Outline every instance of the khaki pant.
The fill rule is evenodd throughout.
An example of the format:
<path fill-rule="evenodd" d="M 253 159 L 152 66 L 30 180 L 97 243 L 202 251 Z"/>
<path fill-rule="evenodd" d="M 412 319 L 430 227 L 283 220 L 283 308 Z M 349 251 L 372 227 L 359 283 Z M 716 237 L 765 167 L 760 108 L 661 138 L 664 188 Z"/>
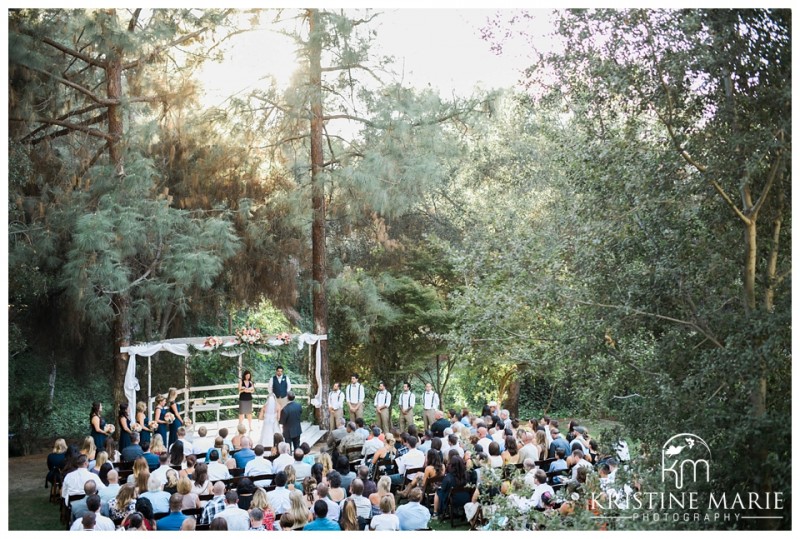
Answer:
<path fill-rule="evenodd" d="M 330 431 L 334 430 L 338 427 L 337 423 L 339 419 L 343 419 L 343 411 L 340 407 L 339 409 L 333 411 L 329 410 L 330 420 Z"/>
<path fill-rule="evenodd" d="M 276 397 L 276 400 L 277 404 L 280 408 L 284 408 L 288 403 L 289 401 L 287 397 L 279 398 Z"/>
<path fill-rule="evenodd" d="M 423 412 L 423 416 L 424 430 L 428 430 L 435 421 L 435 415 L 436 409 L 425 409 Z"/>
<path fill-rule="evenodd" d="M 377 420 L 378 426 L 382 432 L 389 432 L 391 429 L 390 411 L 388 407 L 381 410 L 376 410 L 377 414 Z"/>
<path fill-rule="evenodd" d="M 350 408 L 351 404 L 348 404 L 348 408 L 350 411 L 350 421 L 354 421 L 359 418 L 363 418 L 363 403 L 364 402 L 360 403 L 353 409 Z"/>
<path fill-rule="evenodd" d="M 408 427 L 414 423 L 414 414 L 413 409 L 410 409 L 406 412 L 400 412 L 399 424 L 401 432 L 406 432 Z"/>

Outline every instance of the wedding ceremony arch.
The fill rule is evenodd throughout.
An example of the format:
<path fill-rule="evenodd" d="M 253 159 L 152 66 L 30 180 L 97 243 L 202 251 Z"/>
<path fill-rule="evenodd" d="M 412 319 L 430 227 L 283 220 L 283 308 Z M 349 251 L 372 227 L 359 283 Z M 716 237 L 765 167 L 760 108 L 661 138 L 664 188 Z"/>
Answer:
<path fill-rule="evenodd" d="M 137 344 L 120 348 L 120 352 L 128 354 L 129 358 L 124 383 L 124 390 L 131 410 L 135 410 L 137 401 L 136 394 L 141 388 L 136 373 L 137 357 L 147 357 L 147 400 L 148 414 L 152 417 L 152 356 L 160 352 L 165 352 L 184 357 L 187 362 L 195 353 L 207 353 L 214 351 L 229 357 L 239 357 L 239 371 L 242 369 L 243 342 L 241 336 L 225 336 L 221 337 L 184 337 Z M 262 342 L 250 345 L 255 351 L 266 355 L 275 347 L 285 346 L 295 343 L 301 351 L 307 344 L 310 357 L 315 348 L 314 375 L 317 385 L 316 395 L 309 395 L 309 401 L 316 409 L 322 405 L 321 368 L 321 349 L 318 343 L 323 340 L 327 340 L 327 335 L 304 333 L 267 336 Z M 189 386 L 188 374 L 185 374 L 185 388 L 187 405 Z"/>

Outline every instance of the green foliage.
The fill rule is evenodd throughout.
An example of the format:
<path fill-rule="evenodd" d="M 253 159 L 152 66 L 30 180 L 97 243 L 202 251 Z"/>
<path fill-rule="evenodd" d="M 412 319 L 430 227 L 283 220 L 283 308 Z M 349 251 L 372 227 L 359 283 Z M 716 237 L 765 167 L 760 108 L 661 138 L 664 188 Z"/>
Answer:
<path fill-rule="evenodd" d="M 542 414 L 617 420 L 642 456 L 633 471 L 645 486 L 654 488 L 659 445 L 677 432 L 696 432 L 713 447 L 715 490 L 782 490 L 790 500 L 791 345 L 791 67 L 789 11 L 755 10 L 575 10 L 556 13 L 561 47 L 540 55 L 526 75 L 526 94 L 506 93 L 453 101 L 391 81 L 390 65 L 372 52 L 371 13 L 358 20 L 340 12 L 324 11 L 314 34 L 298 41 L 304 59 L 310 43 L 322 42 L 324 64 L 350 68 L 323 72 L 323 113 L 329 116 L 324 149 L 331 379 L 344 381 L 355 369 L 369 386 L 383 378 L 394 392 L 406 378 L 435 382 L 446 407 L 461 403 L 477 411 L 487 399 L 515 403 L 521 417 Z M 146 340 L 181 334 L 222 335 L 246 323 L 274 332 L 312 329 L 310 270 L 310 170 L 307 146 L 310 91 L 305 70 L 284 94 L 272 86 L 231 100 L 229 109 L 195 114 L 187 70 L 170 71 L 160 61 L 129 74 L 130 98 L 153 93 L 175 96 L 156 109 L 147 103 L 125 102 L 124 176 L 103 155 L 84 172 L 98 148 L 84 132 L 44 137 L 34 116 L 60 117 L 90 103 L 86 95 L 65 90 L 49 71 L 91 89 L 106 79 L 98 68 L 68 66 L 43 36 L 105 55 L 115 43 L 127 54 L 148 53 L 202 26 L 224 21 L 226 12 L 158 9 L 137 22 L 147 31 L 127 32 L 122 11 L 18 10 L 10 13 L 10 110 L 24 120 L 11 122 L 9 152 L 10 395 L 13 427 L 30 448 L 39 421 L 51 432 L 85 433 L 86 397 L 63 371 L 89 372 L 106 350 L 97 345 L 118 313 L 110 299 L 122 291 L 130 295 L 133 338 Z M 61 335 L 56 402 L 66 403 L 35 417 L 22 403 L 42 399 L 48 365 L 38 339 L 45 330 Z M 298 382 L 308 373 L 305 352 L 290 346 L 244 358 L 258 382 L 283 363 Z M 566 518 L 513 514 L 504 506 L 502 530 L 535 522 L 549 529 L 596 529 L 599 523 L 583 508 Z M 199 353 L 190 366 L 194 385 L 235 381 L 236 358 Z M 183 385 L 183 359 L 161 357 L 156 389 Z M 672 528 L 673 524 L 620 520 L 606 523 L 614 529 Z M 92 397 L 108 402 L 109 389 L 100 375 L 90 377 Z M 742 239 L 747 219 L 757 220 L 754 249 Z M 91 121 L 92 110 L 68 117 L 74 122 Z M 743 266 L 745 253 L 754 254 L 755 268 Z"/>
<path fill-rule="evenodd" d="M 82 440 L 89 432 L 89 414 L 92 402 L 96 400 L 103 403 L 108 417 L 113 417 L 110 386 L 107 379 L 94 373 L 80 373 L 77 377 L 63 365 L 57 366 L 52 406 L 50 405 L 48 379 L 51 364 L 43 358 L 27 350 L 9 364 L 9 379 L 17 382 L 9 385 L 9 432 L 14 434 L 11 443 L 23 455 L 39 450 L 42 444 L 52 443 L 55 438 L 62 437 L 70 442 Z"/>

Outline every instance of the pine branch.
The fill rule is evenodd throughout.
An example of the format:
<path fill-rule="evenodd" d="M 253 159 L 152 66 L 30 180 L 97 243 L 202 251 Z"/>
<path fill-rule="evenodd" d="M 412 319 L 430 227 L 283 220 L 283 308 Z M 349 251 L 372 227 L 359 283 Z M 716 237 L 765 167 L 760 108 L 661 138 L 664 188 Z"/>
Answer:
<path fill-rule="evenodd" d="M 104 289 L 100 289 L 104 294 L 111 295 L 118 295 L 126 292 L 145 280 L 155 269 L 160 261 L 163 246 L 163 242 L 159 242 L 155 256 L 152 262 L 148 268 L 144 273 L 121 290 L 111 291 Z"/>
<path fill-rule="evenodd" d="M 82 180 L 86 173 L 94 166 L 105 151 L 109 148 L 111 143 L 108 141 L 97 150 L 91 160 L 84 165 L 76 176 L 77 180 Z"/>
<path fill-rule="evenodd" d="M 322 72 L 345 71 L 345 70 L 349 71 L 355 69 L 359 69 L 367 72 L 381 84 L 384 84 L 381 78 L 370 68 L 359 63 L 354 63 L 356 64 L 351 64 L 334 66 L 322 67 L 321 70 Z"/>
<path fill-rule="evenodd" d="M 339 157 L 331 159 L 332 160 L 327 161 L 322 164 L 323 167 L 327 167 L 333 164 L 337 164 L 342 162 L 345 158 L 354 157 L 359 157 L 363 158 L 365 154 L 358 152 L 346 152 Z"/>
<path fill-rule="evenodd" d="M 341 119 L 345 119 L 362 123 L 370 127 L 375 128 L 383 128 L 373 122 L 365 118 L 360 117 L 345 113 L 340 114 L 324 115 L 322 118 L 323 121 L 327 121 Z"/>
<path fill-rule="evenodd" d="M 367 24 L 369 23 L 381 14 L 382 13 L 374 13 L 374 14 L 367 18 L 363 19 L 351 19 L 350 22 L 353 27 L 358 26 L 363 24 Z"/>
<path fill-rule="evenodd" d="M 101 98 L 88 89 L 78 84 L 72 82 L 62 77 L 53 74 L 45 70 L 30 66 L 25 65 L 25 67 L 33 71 L 47 76 L 85 95 L 94 102 L 98 104 L 108 106 L 117 104 L 115 101 Z"/>
<path fill-rule="evenodd" d="M 158 47 L 148 54 L 143 57 L 123 65 L 123 70 L 127 70 L 138 67 L 151 61 L 167 49 L 180 45 L 200 35 L 208 30 L 208 28 L 202 28 L 194 32 L 181 37 L 165 45 Z"/>
<path fill-rule="evenodd" d="M 266 148 L 272 148 L 280 146 L 286 143 L 305 139 L 310 136 L 307 132 L 306 134 L 298 135 L 285 138 L 273 143 L 263 146 L 259 147 L 263 149 Z"/>
<path fill-rule="evenodd" d="M 18 118 L 10 118 L 10 121 L 31 121 L 53 125 L 58 125 L 66 128 L 72 131 L 79 131 L 95 137 L 102 138 L 108 141 L 112 141 L 113 137 L 107 133 L 95 129 L 91 129 L 86 126 L 102 121 L 101 115 L 91 120 L 86 120 L 87 125 L 84 125 L 61 121 L 56 119 L 36 118 L 29 120 Z M 53 135 L 48 135 L 36 140 L 38 142 Z M 67 133 L 62 133 L 57 136 L 61 136 Z"/>
<path fill-rule="evenodd" d="M 106 63 L 100 60 L 91 57 L 79 51 L 61 44 L 52 39 L 46 37 L 41 39 L 42 42 L 53 47 L 62 52 L 81 60 L 90 65 L 104 69 L 106 67 Z M 32 37 L 36 38 L 33 32 L 25 31 L 24 33 Z"/>
<path fill-rule="evenodd" d="M 94 104 L 85 107 L 65 114 L 57 118 L 59 120 L 65 120 L 68 118 L 89 112 L 96 109 L 104 107 L 104 105 Z M 31 138 L 39 132 L 47 128 L 47 123 L 35 129 L 31 132 L 23 137 L 21 140 L 23 142 Z"/>
<path fill-rule="evenodd" d="M 132 33 L 135 29 L 138 22 L 138 19 L 141 13 L 142 9 L 143 8 L 136 8 L 129 22 L 128 28 L 128 32 Z"/>

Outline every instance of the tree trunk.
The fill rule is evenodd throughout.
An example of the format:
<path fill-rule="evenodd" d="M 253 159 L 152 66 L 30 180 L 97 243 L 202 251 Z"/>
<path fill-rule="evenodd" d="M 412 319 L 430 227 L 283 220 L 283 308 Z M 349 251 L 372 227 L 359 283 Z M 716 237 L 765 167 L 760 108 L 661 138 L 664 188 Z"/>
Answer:
<path fill-rule="evenodd" d="M 775 288 L 779 283 L 777 272 L 777 267 L 778 259 L 784 207 L 785 201 L 785 193 L 779 182 L 777 186 L 778 198 L 778 205 L 775 218 L 773 220 L 772 241 L 767 266 L 767 285 L 764 297 L 764 307 L 767 312 L 772 312 L 774 309 L 774 300 Z"/>
<path fill-rule="evenodd" d="M 48 403 L 48 408 L 51 409 L 53 408 L 57 369 L 55 358 L 51 358 L 51 370 L 48 383 L 49 388 Z"/>
<path fill-rule="evenodd" d="M 108 105 L 108 129 L 109 133 L 112 137 L 112 141 L 109 145 L 109 155 L 112 163 L 118 176 L 124 175 L 124 165 L 122 149 L 123 126 L 122 117 L 122 113 L 120 105 Z M 106 68 L 107 82 L 107 97 L 112 100 L 117 101 L 121 99 L 122 95 L 122 67 L 121 54 L 115 50 L 115 57 L 109 60 Z"/>
<path fill-rule="evenodd" d="M 524 367 L 517 365 L 516 369 L 516 373 L 512 373 L 507 388 L 507 394 L 502 407 L 509 410 L 510 417 L 519 417 L 520 380 L 521 373 Z"/>
<path fill-rule="evenodd" d="M 115 309 L 115 316 L 113 324 L 113 362 L 113 385 L 114 411 L 121 402 L 127 401 L 124 391 L 124 380 L 127 366 L 128 354 L 120 352 L 120 348 L 130 344 L 131 332 L 130 314 L 131 300 L 127 292 L 112 296 L 112 302 Z M 113 137 L 108 146 L 110 159 L 117 174 L 121 179 L 124 172 L 124 165 L 121 144 L 123 133 L 122 112 L 119 105 L 109 105 L 108 110 L 108 132 Z M 113 57 L 109 58 L 106 66 L 107 86 L 107 97 L 114 102 L 119 102 L 122 96 L 122 68 L 121 51 L 113 49 Z"/>
<path fill-rule="evenodd" d="M 114 296 L 112 300 L 116 313 L 113 324 L 113 343 L 114 347 L 113 356 L 113 370 L 112 387 L 114 403 L 114 410 L 116 410 L 119 404 L 123 402 L 127 402 L 124 391 L 124 382 L 126 371 L 128 358 L 128 354 L 120 352 L 120 347 L 125 347 L 130 345 L 131 330 L 130 319 L 130 309 L 131 301 L 129 296 L 125 293 Z"/>
<path fill-rule="evenodd" d="M 744 301 L 747 312 L 753 312 L 756 308 L 756 293 L 755 288 L 757 253 L 757 225 L 756 216 L 753 216 L 745 226 L 745 249 L 744 284 Z"/>
<path fill-rule="evenodd" d="M 327 335 L 326 260 L 326 206 L 323 170 L 323 124 L 321 70 L 321 54 L 322 44 L 319 29 L 319 13 L 317 9 L 308 10 L 309 26 L 309 51 L 311 99 L 310 149 L 311 159 L 312 207 L 313 214 L 312 229 L 312 298 L 315 334 Z M 323 401 L 327 398 L 329 383 L 329 374 L 327 340 L 322 340 L 317 343 L 321 351 L 321 393 Z M 329 413 L 327 405 L 323 404 L 314 412 L 319 425 L 325 429 L 329 424 Z M 310 393 L 314 394 L 318 388 L 314 377 L 309 381 Z"/>

